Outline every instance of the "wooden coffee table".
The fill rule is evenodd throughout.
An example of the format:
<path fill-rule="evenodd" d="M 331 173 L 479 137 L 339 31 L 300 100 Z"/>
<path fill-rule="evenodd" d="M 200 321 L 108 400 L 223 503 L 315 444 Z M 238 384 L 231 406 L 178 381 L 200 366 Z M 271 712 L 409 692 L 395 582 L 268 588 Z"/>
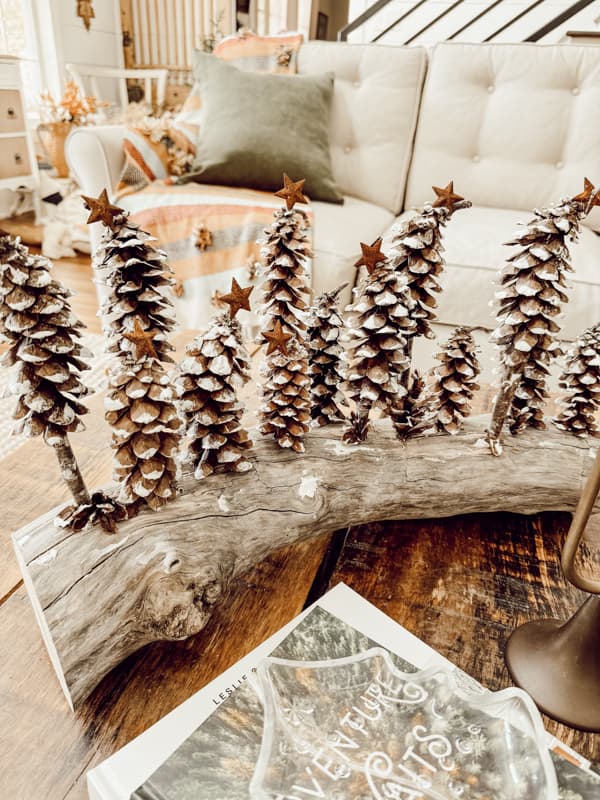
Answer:
<path fill-rule="evenodd" d="M 78 800 L 86 798 L 85 772 L 150 726 L 283 625 L 323 591 L 342 580 L 492 690 L 511 683 L 502 656 L 505 641 L 514 627 L 529 619 L 547 616 L 568 617 L 584 597 L 563 580 L 559 564 L 560 547 L 570 515 L 551 513 L 527 517 L 506 514 L 472 515 L 444 520 L 376 523 L 316 539 L 278 552 L 232 585 L 229 604 L 223 603 L 202 633 L 185 642 L 152 644 L 128 659 L 104 679 L 87 702 L 74 714 L 69 711 L 44 646 L 12 552 L 10 534 L 67 497 L 51 450 L 32 440 L 0 462 L 1 507 L 0 540 L 0 797 L 16 800 Z M 89 486 L 106 484 L 110 474 L 109 432 L 101 413 L 101 398 L 92 399 L 87 431 L 73 441 Z M 585 734 L 548 721 L 549 730 L 593 761 L 600 761 L 600 735 Z"/>

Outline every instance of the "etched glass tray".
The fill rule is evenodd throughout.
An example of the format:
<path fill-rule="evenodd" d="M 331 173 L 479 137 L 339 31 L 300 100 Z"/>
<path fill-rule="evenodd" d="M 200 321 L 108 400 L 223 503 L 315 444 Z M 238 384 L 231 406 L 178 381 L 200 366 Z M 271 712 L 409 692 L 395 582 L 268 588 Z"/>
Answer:
<path fill-rule="evenodd" d="M 558 800 L 556 775 L 544 741 L 542 720 L 529 696 L 516 688 L 476 696 L 461 689 L 453 672 L 436 667 L 414 673 L 403 673 L 395 668 L 386 650 L 374 648 L 353 656 L 336 660 L 305 662 L 267 657 L 259 666 L 253 680 L 264 706 L 265 717 L 261 749 L 249 792 L 254 800 L 301 800 L 314 797 L 332 800 L 456 800 Z"/>

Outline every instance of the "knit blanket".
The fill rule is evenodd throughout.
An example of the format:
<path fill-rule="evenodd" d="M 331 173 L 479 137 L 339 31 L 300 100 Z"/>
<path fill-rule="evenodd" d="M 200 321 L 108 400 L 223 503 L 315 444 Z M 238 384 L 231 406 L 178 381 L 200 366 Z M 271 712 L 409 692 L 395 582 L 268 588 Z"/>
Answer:
<path fill-rule="evenodd" d="M 280 208 L 282 201 L 270 193 L 254 190 L 198 184 L 173 185 L 163 181 L 156 181 L 140 191 L 120 198 L 118 203 L 131 213 L 131 220 L 157 238 L 159 246 L 166 251 L 177 281 L 174 291 L 174 302 L 178 321 L 184 328 L 203 329 L 218 307 L 219 295 L 228 293 L 233 276 L 242 285 L 246 286 L 256 281 L 260 247 L 257 243 L 272 220 L 274 210 Z M 305 209 L 311 218 L 310 209 Z M 255 304 L 258 298 L 251 297 Z M 241 321 L 249 325 L 248 319 Z"/>

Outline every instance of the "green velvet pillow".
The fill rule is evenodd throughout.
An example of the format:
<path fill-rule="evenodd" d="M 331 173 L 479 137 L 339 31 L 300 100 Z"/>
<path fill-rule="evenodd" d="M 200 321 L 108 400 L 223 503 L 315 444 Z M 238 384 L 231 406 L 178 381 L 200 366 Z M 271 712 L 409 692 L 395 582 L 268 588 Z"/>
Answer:
<path fill-rule="evenodd" d="M 343 198 L 333 179 L 329 147 L 330 110 L 334 79 L 332 74 L 289 76 L 244 72 L 214 56 L 197 51 L 194 55 L 194 75 L 202 96 L 201 132 L 191 173 L 182 180 L 275 191 L 281 188 L 283 171 L 294 180 L 306 179 L 305 192 L 311 199 L 341 203 Z"/>

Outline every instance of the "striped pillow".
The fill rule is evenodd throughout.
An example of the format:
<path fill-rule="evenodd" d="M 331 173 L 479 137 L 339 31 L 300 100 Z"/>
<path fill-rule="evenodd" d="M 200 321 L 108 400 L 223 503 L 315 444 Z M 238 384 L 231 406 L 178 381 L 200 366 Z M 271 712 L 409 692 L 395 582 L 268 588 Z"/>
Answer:
<path fill-rule="evenodd" d="M 260 36 L 250 33 L 242 33 L 222 39 L 215 47 L 214 55 L 230 62 L 238 68 L 245 71 L 287 74 L 295 74 L 297 70 L 297 54 L 303 40 L 302 33 L 287 33 L 270 36 Z M 179 113 L 175 118 L 174 125 L 194 148 L 198 137 L 202 105 L 199 87 L 196 83 L 192 89 Z"/>

